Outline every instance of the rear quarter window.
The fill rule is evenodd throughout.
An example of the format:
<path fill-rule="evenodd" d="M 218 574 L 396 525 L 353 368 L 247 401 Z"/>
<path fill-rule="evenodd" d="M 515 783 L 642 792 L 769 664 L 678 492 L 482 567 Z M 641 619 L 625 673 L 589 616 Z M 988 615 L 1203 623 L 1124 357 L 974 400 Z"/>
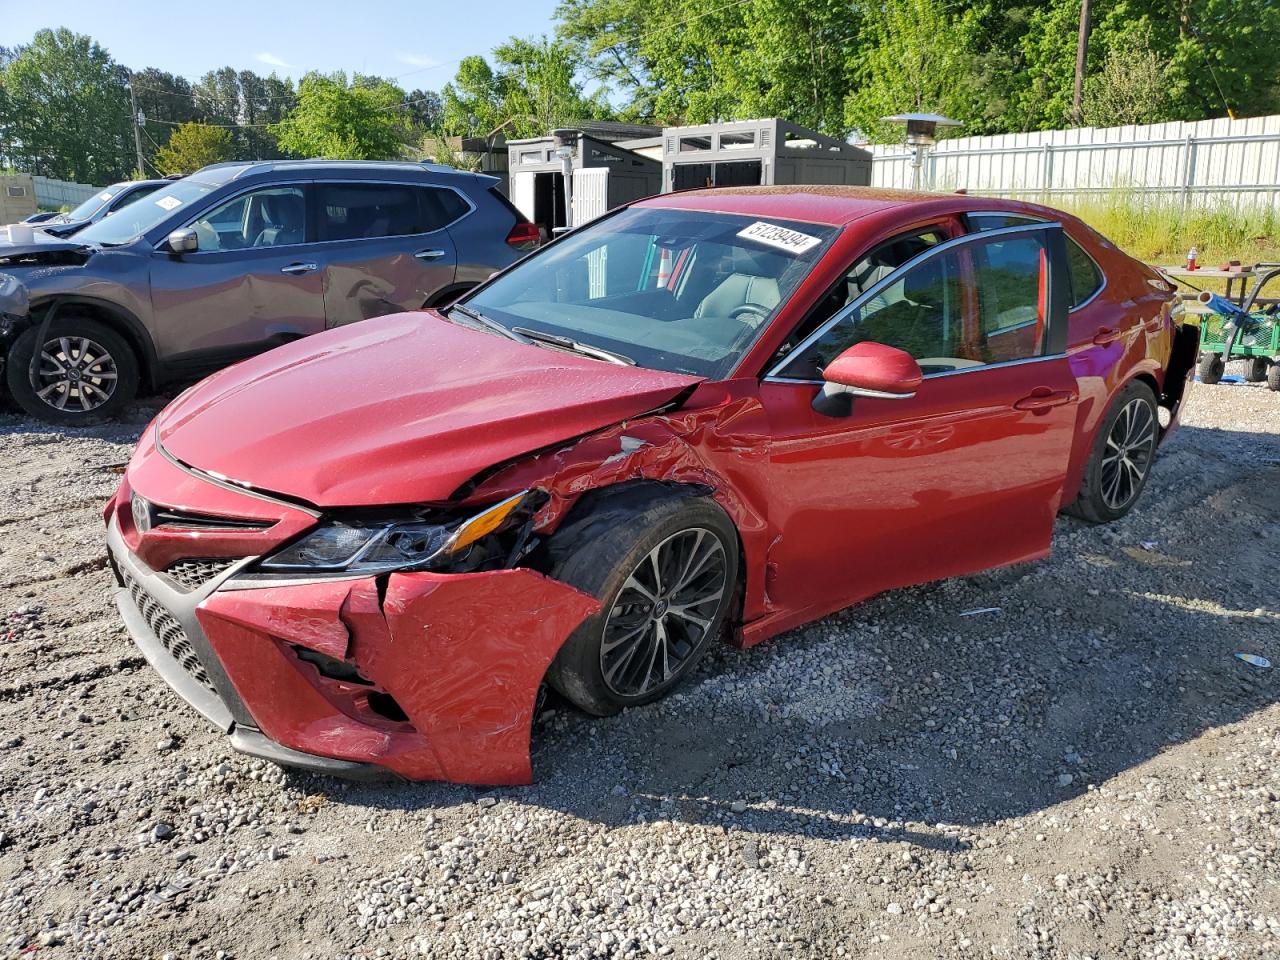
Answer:
<path fill-rule="evenodd" d="M 1102 287 L 1104 279 L 1100 269 L 1089 254 L 1070 235 L 1065 235 L 1068 271 L 1072 296 L 1071 305 L 1073 309 L 1082 305 L 1093 297 Z"/>

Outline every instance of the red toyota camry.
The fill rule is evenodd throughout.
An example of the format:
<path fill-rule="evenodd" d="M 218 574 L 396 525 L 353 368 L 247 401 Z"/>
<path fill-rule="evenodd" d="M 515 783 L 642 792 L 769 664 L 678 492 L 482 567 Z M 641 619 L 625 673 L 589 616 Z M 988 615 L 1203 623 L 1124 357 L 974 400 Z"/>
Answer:
<path fill-rule="evenodd" d="M 244 752 L 320 771 L 501 784 L 530 781 L 529 726 L 544 682 L 586 711 L 602 715 L 659 698 L 681 682 L 716 637 L 747 646 L 881 591 L 1046 556 L 1060 510 L 1097 523 L 1125 516 L 1141 493 L 1159 444 L 1179 419 L 1198 343 L 1168 283 L 1072 217 L 1035 205 L 962 196 L 816 187 L 705 190 L 664 196 L 621 208 L 504 271 L 447 310 L 393 315 L 316 335 L 220 372 L 180 396 L 148 426 L 106 515 L 120 610 L 131 634 L 164 679 Z"/>

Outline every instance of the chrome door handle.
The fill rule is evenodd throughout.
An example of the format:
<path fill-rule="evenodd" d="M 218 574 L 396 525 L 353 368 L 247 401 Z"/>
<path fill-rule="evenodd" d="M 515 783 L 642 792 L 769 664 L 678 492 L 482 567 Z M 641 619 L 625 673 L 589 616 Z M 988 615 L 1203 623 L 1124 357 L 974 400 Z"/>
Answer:
<path fill-rule="evenodd" d="M 313 262 L 296 262 L 287 265 L 281 268 L 280 272 L 284 274 L 295 275 L 302 274 L 314 271 L 318 269 L 318 265 Z"/>
<path fill-rule="evenodd" d="M 421 260 L 435 260 L 446 256 L 447 251 L 442 249 L 423 249 L 414 253 L 415 257 Z"/>

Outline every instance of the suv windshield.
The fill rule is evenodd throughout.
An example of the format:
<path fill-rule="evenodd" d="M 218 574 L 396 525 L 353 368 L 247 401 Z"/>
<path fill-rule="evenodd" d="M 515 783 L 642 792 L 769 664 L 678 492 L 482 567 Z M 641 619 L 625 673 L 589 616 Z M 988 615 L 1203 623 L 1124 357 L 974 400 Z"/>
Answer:
<path fill-rule="evenodd" d="M 198 201 L 216 188 L 212 185 L 186 178 L 168 185 L 139 201 L 129 203 L 113 214 L 77 233 L 75 239 L 80 242 L 107 245 L 116 245 L 125 243 L 150 230 L 172 215 L 176 211 Z"/>
<path fill-rule="evenodd" d="M 588 226 L 517 266 L 465 301 L 466 306 L 506 326 L 560 336 L 621 354 L 646 367 L 714 378 L 728 373 L 817 261 L 836 231 L 828 226 L 700 211 L 636 207 Z"/>
<path fill-rule="evenodd" d="M 76 222 L 88 219 L 92 216 L 126 187 L 129 183 L 119 183 L 106 188 L 95 194 L 67 213 L 60 215 L 59 219 L 65 222 Z"/>

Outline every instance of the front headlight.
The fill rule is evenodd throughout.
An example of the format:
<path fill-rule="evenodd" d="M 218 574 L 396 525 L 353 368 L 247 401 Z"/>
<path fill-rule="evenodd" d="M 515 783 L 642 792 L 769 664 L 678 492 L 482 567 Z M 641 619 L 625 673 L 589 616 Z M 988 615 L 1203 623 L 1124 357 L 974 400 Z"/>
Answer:
<path fill-rule="evenodd" d="M 487 537 L 510 527 L 529 512 L 530 491 L 525 491 L 461 520 L 440 523 L 416 520 L 375 523 L 331 521 L 262 561 L 258 567 L 265 572 L 315 573 L 332 572 L 371 574 L 403 570 L 425 569 L 446 564 L 463 555 L 467 549 Z"/>

